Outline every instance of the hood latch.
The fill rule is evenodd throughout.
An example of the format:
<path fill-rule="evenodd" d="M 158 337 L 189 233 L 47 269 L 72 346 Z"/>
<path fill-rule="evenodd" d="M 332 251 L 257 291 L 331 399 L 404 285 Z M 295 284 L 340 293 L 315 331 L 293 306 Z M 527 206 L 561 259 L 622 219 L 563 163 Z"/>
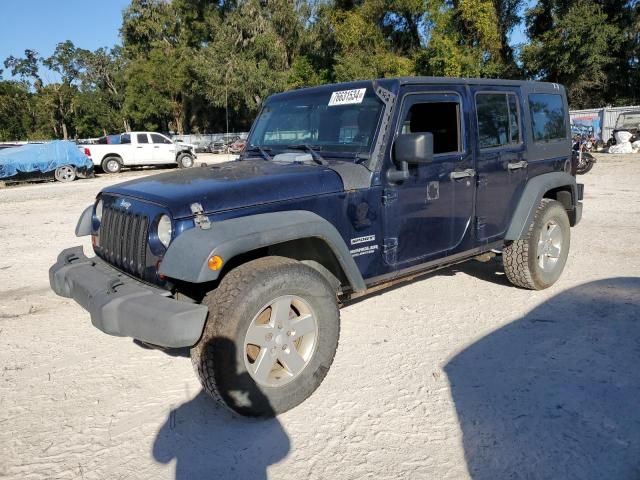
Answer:
<path fill-rule="evenodd" d="M 192 203 L 190 206 L 191 211 L 195 215 L 194 220 L 195 225 L 200 229 L 207 230 L 211 228 L 211 223 L 208 217 L 204 213 L 204 209 L 200 203 Z"/>

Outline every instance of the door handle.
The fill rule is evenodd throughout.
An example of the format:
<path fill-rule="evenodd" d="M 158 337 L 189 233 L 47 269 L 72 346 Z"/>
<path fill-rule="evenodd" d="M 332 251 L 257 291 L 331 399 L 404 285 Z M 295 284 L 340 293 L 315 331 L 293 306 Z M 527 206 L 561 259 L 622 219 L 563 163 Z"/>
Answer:
<path fill-rule="evenodd" d="M 137 146 L 136 148 L 140 149 L 144 148 L 142 146 Z"/>
<path fill-rule="evenodd" d="M 152 148 L 158 149 L 159 147 L 160 146 L 155 146 Z"/>
<path fill-rule="evenodd" d="M 458 171 L 454 171 L 450 173 L 450 178 L 453 180 L 469 177 L 471 177 L 475 176 L 475 170 L 471 169 L 465 169 L 467 170 Z"/>
<path fill-rule="evenodd" d="M 515 170 L 517 169 L 526 168 L 528 164 L 527 161 L 523 160 L 521 161 L 508 163 L 508 170 Z"/>

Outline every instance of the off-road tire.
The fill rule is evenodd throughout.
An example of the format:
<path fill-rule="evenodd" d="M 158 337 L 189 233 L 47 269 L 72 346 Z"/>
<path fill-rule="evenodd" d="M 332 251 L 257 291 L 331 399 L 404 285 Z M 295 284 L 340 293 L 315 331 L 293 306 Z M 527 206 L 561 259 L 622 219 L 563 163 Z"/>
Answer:
<path fill-rule="evenodd" d="M 176 160 L 179 168 L 190 168 L 194 166 L 195 162 L 193 156 L 187 153 L 183 153 L 178 156 L 177 160 Z"/>
<path fill-rule="evenodd" d="M 332 363 L 338 344 L 340 325 L 336 294 L 323 276 L 311 267 L 295 260 L 282 257 L 270 256 L 251 261 L 233 269 L 224 277 L 217 288 L 205 296 L 202 303 L 210 309 L 202 337 L 191 350 L 192 363 L 203 387 L 214 399 L 238 414 L 256 417 L 271 417 L 297 406 L 313 393 L 325 377 Z M 252 378 L 246 367 L 244 337 L 253 319 L 263 306 L 283 295 L 297 295 L 311 306 L 317 318 L 317 336 L 314 352 L 301 372 L 290 382 L 278 387 L 268 387 L 260 385 Z"/>
<path fill-rule="evenodd" d="M 502 253 L 504 268 L 507 277 L 512 284 L 526 289 L 539 290 L 547 288 L 554 284 L 560 276 L 566 263 L 570 245 L 570 225 L 567 213 L 562 204 L 556 200 L 548 199 L 542 199 L 535 213 L 534 220 L 524 238 L 515 241 L 505 246 Z M 538 262 L 538 243 L 542 230 L 550 220 L 554 220 L 560 227 L 562 234 L 562 245 L 557 264 L 551 272 L 543 271 Z"/>
<path fill-rule="evenodd" d="M 119 173 L 122 169 L 122 162 L 120 158 L 116 157 L 107 157 L 101 162 L 101 167 L 104 172 L 108 174 L 114 174 Z"/>

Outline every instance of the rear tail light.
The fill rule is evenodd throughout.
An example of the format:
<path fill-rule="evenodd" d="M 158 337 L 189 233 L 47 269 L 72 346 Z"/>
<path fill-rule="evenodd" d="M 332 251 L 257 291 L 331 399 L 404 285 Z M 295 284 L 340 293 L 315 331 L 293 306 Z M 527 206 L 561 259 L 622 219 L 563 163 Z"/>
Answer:
<path fill-rule="evenodd" d="M 84 147 L 86 148 L 84 148 L 84 153 L 87 157 L 91 157 L 91 153 L 89 149 L 89 148 Z"/>

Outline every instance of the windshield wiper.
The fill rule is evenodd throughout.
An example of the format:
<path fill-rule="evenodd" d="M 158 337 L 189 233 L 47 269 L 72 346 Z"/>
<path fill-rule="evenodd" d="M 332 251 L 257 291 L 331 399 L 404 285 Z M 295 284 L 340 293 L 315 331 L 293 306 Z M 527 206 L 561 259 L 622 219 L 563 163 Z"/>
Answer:
<path fill-rule="evenodd" d="M 285 146 L 287 149 L 296 150 L 303 150 L 307 151 L 315 162 L 321 165 L 326 165 L 329 163 L 313 148 L 307 144 L 293 144 Z M 315 148 L 320 149 L 320 146 Z"/>
<path fill-rule="evenodd" d="M 266 149 L 260 146 L 256 145 L 249 146 L 251 147 L 245 149 L 245 152 L 258 152 L 262 155 L 263 159 L 267 161 L 271 161 L 272 159 L 271 154 L 270 156 L 268 152 L 272 150 L 271 148 L 266 148 Z"/>

